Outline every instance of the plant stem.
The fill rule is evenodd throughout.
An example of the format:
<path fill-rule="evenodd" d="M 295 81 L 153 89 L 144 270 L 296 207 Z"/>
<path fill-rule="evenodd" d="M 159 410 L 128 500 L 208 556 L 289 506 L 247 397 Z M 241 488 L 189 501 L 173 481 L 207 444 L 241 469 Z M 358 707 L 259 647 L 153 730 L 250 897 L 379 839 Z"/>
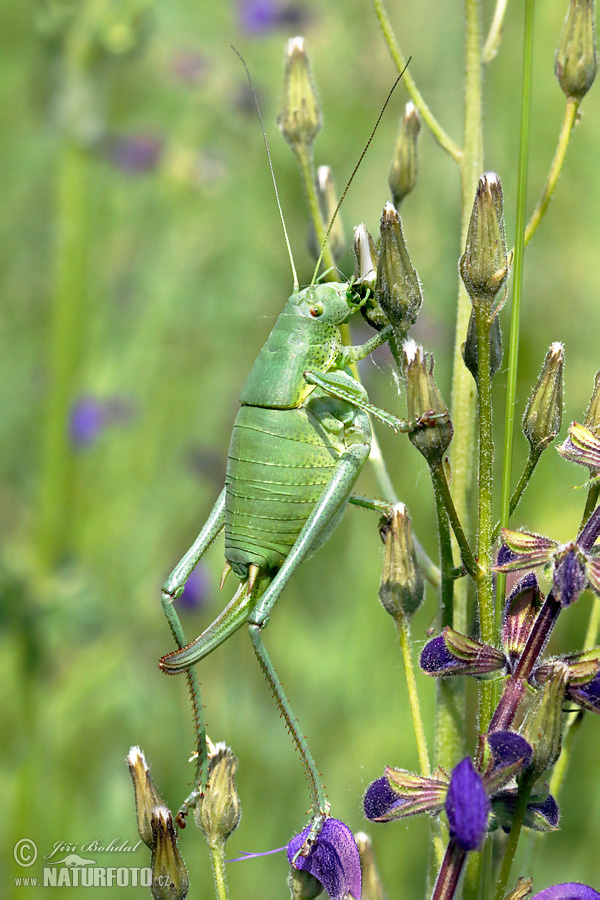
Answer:
<path fill-rule="evenodd" d="M 525 10 L 520 140 L 514 266 L 514 275 L 511 317 L 503 450 L 502 491 L 500 522 L 501 527 L 508 527 L 510 515 L 512 455 L 514 432 L 514 423 L 519 347 L 520 312 L 523 277 L 524 244 L 529 148 L 531 96 L 532 85 L 534 0 L 526 0 Z M 496 588 L 499 610 L 502 606 L 505 594 L 506 578 L 505 573 L 498 573 Z"/>
<path fill-rule="evenodd" d="M 58 231 L 56 281 L 50 329 L 49 392 L 43 423 L 39 516 L 37 530 L 39 557 L 45 566 L 52 567 L 66 550 L 69 537 L 72 500 L 72 474 L 73 452 L 69 443 L 69 411 L 74 395 L 85 335 L 84 314 L 87 290 L 87 264 L 89 229 L 89 207 L 91 168 L 89 152 L 65 138 L 59 163 L 58 180 Z"/>
<path fill-rule="evenodd" d="M 583 528 L 596 508 L 600 494 L 600 480 L 590 486 L 580 528 Z"/>
<path fill-rule="evenodd" d="M 463 564 L 468 573 L 475 579 L 480 576 L 480 568 L 470 547 L 457 513 L 448 484 L 442 462 L 430 464 L 430 471 L 436 494 L 440 499 L 444 506 L 450 522 L 459 547 Z M 452 624 L 451 621 L 445 624 Z"/>
<path fill-rule="evenodd" d="M 432 900 L 451 900 L 454 896 L 467 855 L 466 851 L 458 847 L 453 840 L 450 840 L 438 876 L 432 896 Z"/>
<path fill-rule="evenodd" d="M 541 457 L 542 450 L 530 446 L 530 450 L 528 458 L 518 483 L 510 498 L 509 517 L 513 515 L 522 497 L 524 492 Z M 501 525 L 499 521 L 494 528 L 492 539 L 493 545 L 499 536 L 501 529 Z M 497 614 L 501 609 L 503 604 L 497 603 Z M 499 622 L 497 615 L 497 627 Z"/>
<path fill-rule="evenodd" d="M 209 848 L 213 872 L 215 890 L 215 894 L 218 900 L 228 900 L 228 892 L 225 873 L 224 856 L 225 843 L 221 841 L 217 843 L 209 843 Z"/>
<path fill-rule="evenodd" d="M 531 217 L 525 231 L 524 240 L 525 245 L 530 241 L 546 211 L 552 198 L 565 157 L 571 133 L 576 122 L 580 101 L 568 97 L 562 126 L 553 161 L 549 173 L 546 185 L 534 212 Z"/>
<path fill-rule="evenodd" d="M 403 80 L 407 90 L 422 119 L 429 128 L 438 144 L 457 162 L 461 161 L 462 151 L 447 134 L 435 118 L 418 90 L 409 70 L 406 70 L 403 76 Z M 393 60 L 400 73 L 406 68 L 406 61 L 401 52 L 382 0 L 373 0 L 374 9 L 381 28 L 384 39 Z"/>
<path fill-rule="evenodd" d="M 485 64 L 489 63 L 496 55 L 502 36 L 502 29 L 504 17 L 506 11 L 508 0 L 497 0 L 496 6 L 488 34 L 482 52 L 482 62 Z"/>
<path fill-rule="evenodd" d="M 508 840 L 506 846 L 496 889 L 495 900 L 502 900 L 506 889 L 523 824 L 524 819 L 534 779 L 530 776 L 524 779 L 519 788 L 515 811 Z"/>
<path fill-rule="evenodd" d="M 300 171 L 301 179 L 315 233 L 317 246 L 321 247 L 325 239 L 326 230 L 323 221 L 315 181 L 314 165 L 311 154 L 306 145 L 301 144 L 294 148 Z M 336 264 L 330 247 L 328 243 L 324 248 L 322 261 L 325 269 L 328 270 L 327 279 L 332 281 L 337 280 Z"/>

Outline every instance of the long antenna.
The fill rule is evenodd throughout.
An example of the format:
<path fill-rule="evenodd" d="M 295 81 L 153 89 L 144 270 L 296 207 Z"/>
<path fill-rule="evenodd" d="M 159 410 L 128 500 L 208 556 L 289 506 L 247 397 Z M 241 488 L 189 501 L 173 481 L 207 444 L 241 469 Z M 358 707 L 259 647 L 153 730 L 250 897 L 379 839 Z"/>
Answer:
<path fill-rule="evenodd" d="M 325 249 L 338 213 L 357 172 L 370 146 L 388 104 L 398 84 L 402 78 L 411 61 L 412 57 L 409 57 L 404 67 L 394 83 L 385 101 L 376 121 L 369 138 L 358 160 L 335 209 L 325 235 L 318 260 L 311 281 L 311 285 L 315 284 Z"/>
<path fill-rule="evenodd" d="M 274 172 L 270 151 L 256 92 L 253 84 L 247 64 L 236 48 L 231 45 L 231 49 L 234 51 L 241 61 L 245 69 L 249 84 L 252 91 L 266 149 L 267 156 L 275 193 L 277 204 L 282 225 L 287 249 L 292 271 L 294 284 L 293 291 L 295 294 L 299 289 L 299 283 L 287 230 L 284 219 Z"/>

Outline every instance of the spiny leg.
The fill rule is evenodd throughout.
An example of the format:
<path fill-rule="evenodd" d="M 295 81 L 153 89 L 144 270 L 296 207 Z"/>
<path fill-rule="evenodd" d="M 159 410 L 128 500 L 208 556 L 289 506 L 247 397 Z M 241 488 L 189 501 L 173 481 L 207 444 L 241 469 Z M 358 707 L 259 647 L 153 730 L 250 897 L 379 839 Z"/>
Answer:
<path fill-rule="evenodd" d="M 224 524 L 225 490 L 224 488 L 196 540 L 168 577 L 162 588 L 161 598 L 162 608 L 178 648 L 183 648 L 188 644 L 178 615 L 172 602 L 183 592 L 186 582 L 194 568 L 206 550 L 222 530 Z M 189 808 L 195 806 L 199 795 L 205 793 L 207 782 L 208 766 L 205 722 L 199 682 L 195 669 L 188 669 L 186 674 L 191 701 L 197 750 L 197 763 L 193 790 L 183 803 L 180 812 L 180 821 L 184 820 Z"/>

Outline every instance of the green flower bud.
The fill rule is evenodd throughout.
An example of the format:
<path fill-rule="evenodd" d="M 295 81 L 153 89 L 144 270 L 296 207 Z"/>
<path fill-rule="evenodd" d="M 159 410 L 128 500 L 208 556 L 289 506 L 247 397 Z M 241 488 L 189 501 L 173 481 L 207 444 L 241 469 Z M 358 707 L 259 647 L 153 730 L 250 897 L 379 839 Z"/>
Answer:
<path fill-rule="evenodd" d="M 418 423 L 409 434 L 409 439 L 429 463 L 440 462 L 452 439 L 453 429 L 448 410 L 433 378 L 433 357 L 428 355 L 411 339 L 404 344 L 405 361 L 405 375 L 407 399 L 407 416 L 410 422 Z M 432 414 L 439 418 L 428 421 Z"/>
<path fill-rule="evenodd" d="M 555 60 L 555 73 L 561 87 L 566 96 L 580 102 L 589 90 L 595 78 L 597 67 L 595 37 L 594 0 L 570 0 L 569 8 L 561 36 Z"/>
<path fill-rule="evenodd" d="M 374 291 L 376 282 L 378 261 L 378 253 L 373 238 L 363 223 L 354 228 L 354 252 L 356 260 L 356 264 L 352 280 L 352 289 L 365 301 L 360 309 L 362 316 L 370 326 L 379 331 L 390 324 L 388 319 L 376 298 Z"/>
<path fill-rule="evenodd" d="M 562 419 L 562 407 L 564 348 L 561 343 L 555 342 L 551 346 L 547 354 L 539 377 L 530 397 L 523 417 L 522 426 L 524 433 L 532 448 L 539 451 L 544 450 L 554 439 L 560 430 Z"/>
<path fill-rule="evenodd" d="M 473 305 L 486 299 L 490 304 L 507 279 L 509 268 L 509 258 L 507 253 L 503 213 L 503 197 L 500 179 L 496 173 L 488 172 L 480 178 L 469 224 L 464 253 L 460 260 L 460 273 Z"/>
<path fill-rule="evenodd" d="M 594 389 L 585 416 L 583 424 L 597 437 L 600 438 L 600 371 L 596 373 L 594 384 Z"/>
<path fill-rule="evenodd" d="M 152 879 L 151 892 L 154 900 L 184 900 L 189 890 L 189 881 L 186 867 L 177 845 L 177 839 L 170 810 L 163 806 L 159 806 L 153 810 L 152 819 L 153 847 L 151 865 L 152 871 Z"/>
<path fill-rule="evenodd" d="M 359 851 L 362 875 L 362 900 L 384 900 L 385 896 L 375 860 L 371 838 L 365 832 L 358 832 L 354 836 Z"/>
<path fill-rule="evenodd" d="M 151 821 L 153 809 L 158 806 L 164 806 L 164 802 L 159 793 L 151 777 L 150 771 L 143 754 L 139 747 L 132 747 L 127 757 L 127 761 L 134 788 L 138 831 L 141 838 L 148 847 L 153 848 L 153 837 Z"/>
<path fill-rule="evenodd" d="M 284 92 L 281 112 L 278 121 L 278 126 L 286 141 L 295 152 L 302 147 L 310 147 L 322 126 L 322 115 L 307 54 L 305 50 L 303 37 L 296 37 L 288 40 L 286 50 Z"/>
<path fill-rule="evenodd" d="M 322 894 L 324 888 L 320 881 L 308 871 L 291 867 L 288 876 L 288 886 L 290 890 L 291 900 L 312 900 Z"/>
<path fill-rule="evenodd" d="M 420 118 L 417 110 L 413 103 L 409 101 L 406 105 L 400 128 L 388 181 L 393 198 L 394 205 L 398 208 L 401 202 L 413 189 L 416 183 L 417 165 L 417 142 L 420 129 Z"/>
<path fill-rule="evenodd" d="M 338 200 L 330 167 L 323 165 L 317 169 L 317 191 L 322 219 L 327 229 L 338 204 Z M 335 260 L 339 261 L 346 251 L 346 241 L 341 218 L 338 212 L 329 237 L 328 242 Z M 321 247 L 317 241 L 314 226 L 311 222 L 309 229 L 308 245 L 311 253 L 316 261 L 320 257 Z"/>
<path fill-rule="evenodd" d="M 213 747 L 209 754 L 208 783 L 205 793 L 194 812 L 196 823 L 203 831 L 210 846 L 224 843 L 238 826 L 241 816 L 241 806 L 235 783 L 235 777 L 238 761 L 229 747 L 222 742 Z"/>
<path fill-rule="evenodd" d="M 536 780 L 555 764 L 560 754 L 563 722 L 562 708 L 569 679 L 569 667 L 561 662 L 556 662 L 552 671 L 535 695 L 525 713 L 519 732 L 528 742 L 534 751 L 530 769 Z"/>
<path fill-rule="evenodd" d="M 476 383 L 478 383 L 478 361 L 477 338 L 475 314 L 471 311 L 469 321 L 466 341 L 462 344 L 461 351 L 465 365 L 472 375 Z M 503 356 L 502 335 L 499 318 L 496 314 L 492 320 L 490 328 L 490 372 L 491 378 L 500 370 Z"/>
<path fill-rule="evenodd" d="M 377 272 L 376 297 L 394 329 L 396 341 L 400 343 L 404 340 L 410 327 L 416 320 L 422 301 L 422 295 L 418 276 L 412 264 L 406 246 L 398 213 L 391 203 L 387 203 L 383 209 L 380 225 L 381 244 Z"/>
<path fill-rule="evenodd" d="M 425 590 L 423 577 L 417 559 L 412 536 L 411 520 L 403 503 L 398 503 L 393 506 L 391 513 L 383 518 L 379 530 L 384 546 L 384 560 L 382 576 L 379 592 L 379 597 L 384 608 L 398 623 L 405 617 L 410 618 L 422 604 Z"/>

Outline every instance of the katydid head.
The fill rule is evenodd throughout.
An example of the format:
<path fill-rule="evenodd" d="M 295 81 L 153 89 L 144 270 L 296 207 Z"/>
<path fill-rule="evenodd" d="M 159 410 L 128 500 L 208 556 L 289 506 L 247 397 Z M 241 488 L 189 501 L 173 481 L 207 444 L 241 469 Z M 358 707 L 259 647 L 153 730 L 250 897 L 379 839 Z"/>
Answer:
<path fill-rule="evenodd" d="M 348 283 L 343 283 L 327 282 L 329 283 L 312 285 L 291 296 L 287 302 L 285 311 L 289 314 L 310 318 L 328 325 L 339 326 L 347 322 L 354 313 L 363 305 L 364 301 L 353 291 Z"/>

